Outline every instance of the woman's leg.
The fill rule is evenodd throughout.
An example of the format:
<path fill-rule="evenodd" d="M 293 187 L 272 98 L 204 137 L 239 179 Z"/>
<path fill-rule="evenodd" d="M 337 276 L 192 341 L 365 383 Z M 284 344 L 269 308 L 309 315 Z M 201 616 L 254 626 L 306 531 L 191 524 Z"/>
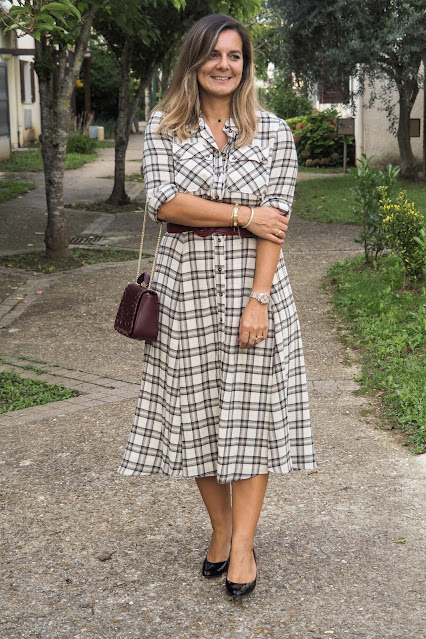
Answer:
<path fill-rule="evenodd" d="M 256 576 L 256 567 L 253 555 L 254 537 L 264 498 L 268 481 L 268 474 L 262 474 L 248 479 L 232 482 L 232 545 L 227 579 L 232 582 L 245 583 L 253 581 Z"/>
<path fill-rule="evenodd" d="M 196 482 L 206 507 L 212 524 L 213 532 L 209 549 L 207 555 L 207 559 L 211 562 L 217 562 L 224 561 L 228 558 L 230 549 L 232 532 L 232 512 L 231 505 L 230 484 L 219 484 L 214 475 L 209 477 L 197 478 Z"/>

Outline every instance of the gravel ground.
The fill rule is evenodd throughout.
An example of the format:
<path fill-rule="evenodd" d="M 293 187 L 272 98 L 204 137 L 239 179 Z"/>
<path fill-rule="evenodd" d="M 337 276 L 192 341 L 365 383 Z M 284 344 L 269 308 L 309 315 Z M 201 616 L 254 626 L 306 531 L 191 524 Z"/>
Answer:
<path fill-rule="evenodd" d="M 256 541 L 259 569 L 258 586 L 252 595 L 242 602 L 229 601 L 224 592 L 224 580 L 209 582 L 199 575 L 211 528 L 194 482 L 157 476 L 127 479 L 116 474 L 135 409 L 133 399 L 63 415 L 60 402 L 56 417 L 8 427 L 1 426 L 0 639 L 186 639 L 275 637 L 281 639 L 419 639 L 424 636 L 425 494 L 426 456 L 416 457 L 403 447 L 399 436 L 378 429 L 376 398 L 357 397 L 353 380 L 358 369 L 353 353 L 342 344 L 330 316 L 329 301 L 321 286 L 328 264 L 353 252 L 353 227 L 322 225 L 293 218 L 287 249 L 287 262 L 302 324 L 310 387 L 318 470 L 271 477 Z M 143 347 L 114 333 L 112 323 L 122 289 L 133 278 L 134 262 L 118 265 L 88 267 L 57 278 L 10 327 L 0 331 L 0 350 L 3 355 L 23 356 L 132 382 L 139 378 Z M 2 294 L 20 282 L 10 277 Z"/>

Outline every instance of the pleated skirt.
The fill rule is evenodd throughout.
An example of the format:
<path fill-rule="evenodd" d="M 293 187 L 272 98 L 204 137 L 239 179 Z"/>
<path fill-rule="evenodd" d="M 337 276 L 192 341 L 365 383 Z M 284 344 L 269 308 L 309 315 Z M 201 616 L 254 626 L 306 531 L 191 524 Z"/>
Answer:
<path fill-rule="evenodd" d="M 271 472 L 285 474 L 294 469 L 311 469 L 316 467 L 313 444 L 303 351 L 298 317 L 282 252 L 274 276 L 269 307 L 269 327 L 267 339 L 251 348 L 240 349 L 238 339 L 241 314 L 248 301 L 254 279 L 257 238 L 243 238 L 214 234 L 203 239 L 191 232 L 163 235 L 152 288 L 158 292 L 160 304 L 160 327 L 157 341 L 145 343 L 141 386 L 132 427 L 123 459 L 117 472 L 123 475 L 141 475 L 161 472 L 171 476 L 198 477 L 215 476 L 220 484 Z"/>

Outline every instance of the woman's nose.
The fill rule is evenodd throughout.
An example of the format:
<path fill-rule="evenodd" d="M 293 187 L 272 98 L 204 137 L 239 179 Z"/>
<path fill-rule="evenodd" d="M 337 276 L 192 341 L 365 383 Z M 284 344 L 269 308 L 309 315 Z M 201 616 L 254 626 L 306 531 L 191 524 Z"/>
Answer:
<path fill-rule="evenodd" d="M 221 69 L 227 69 L 229 65 L 228 63 L 228 59 L 225 53 L 224 55 L 220 57 L 218 64 Z"/>

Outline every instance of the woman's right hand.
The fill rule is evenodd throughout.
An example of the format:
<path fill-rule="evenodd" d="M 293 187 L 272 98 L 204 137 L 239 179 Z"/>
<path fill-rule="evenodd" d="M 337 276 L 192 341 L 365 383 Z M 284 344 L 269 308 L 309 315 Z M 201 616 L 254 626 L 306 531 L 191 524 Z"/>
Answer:
<path fill-rule="evenodd" d="M 288 225 L 289 221 L 287 216 L 283 212 L 276 208 L 268 206 L 261 207 L 255 207 L 253 219 L 248 228 L 250 231 L 259 237 L 281 245 L 284 243 L 285 236 L 288 229 Z"/>

